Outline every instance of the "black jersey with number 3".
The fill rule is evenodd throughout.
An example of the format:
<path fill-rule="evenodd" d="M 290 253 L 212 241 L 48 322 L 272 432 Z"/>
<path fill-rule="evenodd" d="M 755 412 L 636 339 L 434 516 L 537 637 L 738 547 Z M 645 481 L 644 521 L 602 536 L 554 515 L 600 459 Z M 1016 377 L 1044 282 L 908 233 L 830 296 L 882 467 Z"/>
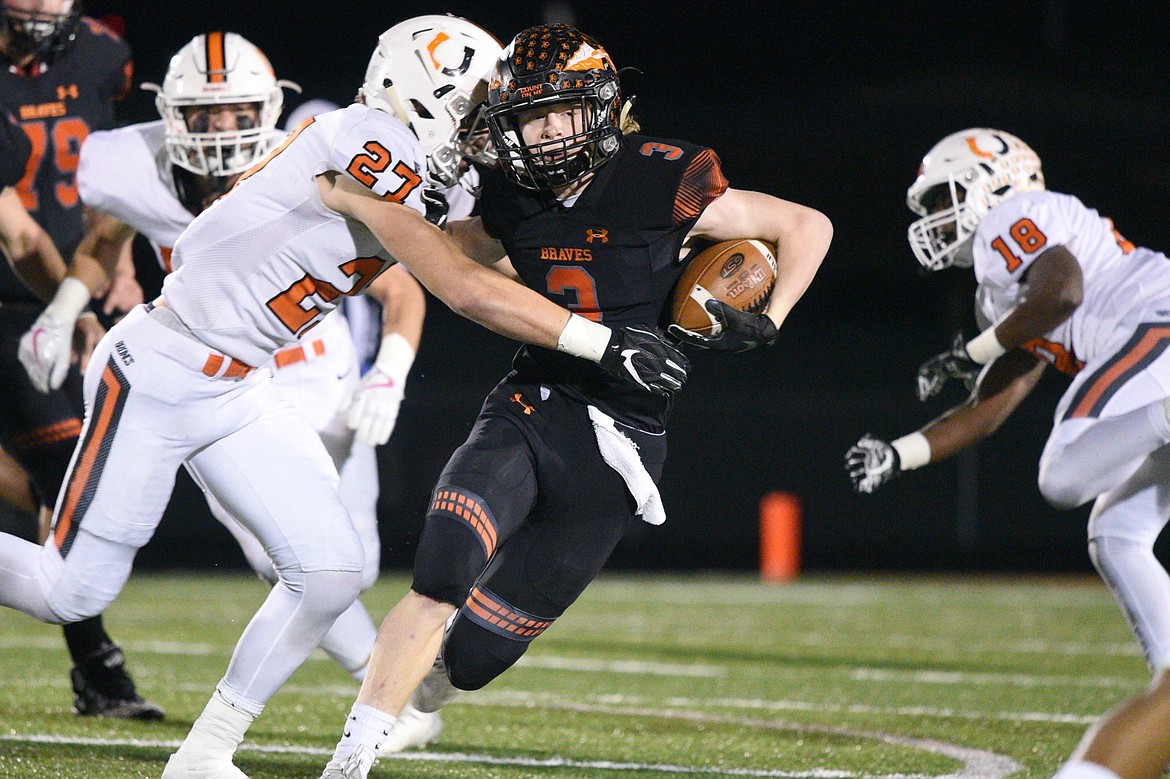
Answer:
<path fill-rule="evenodd" d="M 568 208 L 546 193 L 528 191 L 507 182 L 497 170 L 486 174 L 480 203 L 485 232 L 500 241 L 524 283 L 550 300 L 588 318 L 614 328 L 633 325 L 665 326 L 671 292 L 683 268 L 679 258 L 687 234 L 705 208 L 728 188 L 715 152 L 683 141 L 659 139 L 635 134 L 626 136 L 617 155 L 601 167 L 585 191 Z M 571 396 L 597 407 L 615 418 L 654 432 L 664 429 L 670 402 L 608 375 L 596 364 L 550 350 L 526 345 L 515 358 L 515 369 L 546 384 L 556 385 Z"/>
<path fill-rule="evenodd" d="M 23 175 L 15 185 L 26 209 L 49 234 L 64 257 L 69 258 L 82 237 L 84 228 L 83 209 L 78 193 L 76 174 L 81 144 L 90 132 L 115 127 L 113 102 L 128 93 L 132 74 L 130 48 L 114 33 L 94 19 L 83 17 L 73 42 L 47 65 L 36 60 L 23 68 L 0 53 L 0 108 L 17 119 L 31 144 L 31 155 Z M 5 263 L 0 263 L 0 301 L 35 301 L 34 297 L 20 284 Z"/>

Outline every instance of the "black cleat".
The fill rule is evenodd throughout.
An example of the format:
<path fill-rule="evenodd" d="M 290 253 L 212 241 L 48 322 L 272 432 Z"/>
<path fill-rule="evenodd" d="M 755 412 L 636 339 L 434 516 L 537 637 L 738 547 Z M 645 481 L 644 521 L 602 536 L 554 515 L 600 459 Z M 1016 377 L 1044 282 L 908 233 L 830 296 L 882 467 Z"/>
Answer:
<path fill-rule="evenodd" d="M 103 716 L 123 719 L 160 720 L 166 715 L 162 708 L 138 695 L 133 681 L 125 669 L 125 660 L 122 652 L 116 645 L 108 643 L 71 670 L 71 679 L 74 692 L 74 712 L 80 716 Z"/>

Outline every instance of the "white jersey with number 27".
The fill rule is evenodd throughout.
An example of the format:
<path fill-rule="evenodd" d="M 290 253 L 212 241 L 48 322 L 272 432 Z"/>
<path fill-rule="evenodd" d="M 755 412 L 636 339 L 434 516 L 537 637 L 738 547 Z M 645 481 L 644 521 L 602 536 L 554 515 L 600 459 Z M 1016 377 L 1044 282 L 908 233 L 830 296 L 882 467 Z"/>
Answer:
<path fill-rule="evenodd" d="M 424 156 L 409 128 L 386 113 L 357 104 L 308 119 L 223 197 L 194 220 L 177 241 L 172 258 L 173 273 L 168 276 L 162 290 L 168 304 L 197 338 L 218 351 L 251 365 L 261 365 L 273 352 L 295 341 L 340 303 L 341 296 L 356 294 L 394 260 L 365 226 L 325 207 L 321 201 L 316 176 L 331 170 L 350 177 L 385 199 L 406 204 L 425 214 L 421 199 Z"/>

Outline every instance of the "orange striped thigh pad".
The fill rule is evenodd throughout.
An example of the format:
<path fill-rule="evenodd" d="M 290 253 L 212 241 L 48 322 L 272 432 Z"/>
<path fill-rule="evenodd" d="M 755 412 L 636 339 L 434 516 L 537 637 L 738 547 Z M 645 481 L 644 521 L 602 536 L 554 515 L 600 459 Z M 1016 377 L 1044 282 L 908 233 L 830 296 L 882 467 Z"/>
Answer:
<path fill-rule="evenodd" d="M 443 487 L 436 490 L 430 509 L 430 513 L 444 515 L 466 524 L 475 532 L 483 547 L 486 559 L 490 559 L 495 550 L 498 540 L 498 531 L 495 520 L 480 497 L 468 491 L 456 488 Z"/>

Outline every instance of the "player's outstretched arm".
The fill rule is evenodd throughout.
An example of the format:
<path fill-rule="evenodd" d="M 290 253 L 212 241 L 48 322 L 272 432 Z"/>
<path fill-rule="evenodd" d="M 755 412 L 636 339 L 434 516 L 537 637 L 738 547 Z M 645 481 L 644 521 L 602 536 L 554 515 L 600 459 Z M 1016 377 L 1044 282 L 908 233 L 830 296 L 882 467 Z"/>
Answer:
<path fill-rule="evenodd" d="M 412 272 L 415 278 L 457 313 L 507 337 L 594 361 L 615 375 L 657 394 L 670 394 L 683 386 L 690 365 L 686 357 L 656 334 L 612 329 L 571 313 L 529 289 L 467 257 L 452 240 L 412 208 L 377 198 L 349 179 L 332 173 L 317 177 L 323 203 L 329 208 L 364 223 L 385 248 Z"/>
<path fill-rule="evenodd" d="M 969 399 L 962 404 L 951 409 L 919 430 L 889 442 L 867 434 L 848 450 L 845 457 L 845 467 L 856 492 L 872 492 L 902 472 L 945 459 L 989 436 L 995 432 L 1036 386 L 1047 364 L 1028 352 L 1017 349 L 1002 356 L 989 366 Z"/>

